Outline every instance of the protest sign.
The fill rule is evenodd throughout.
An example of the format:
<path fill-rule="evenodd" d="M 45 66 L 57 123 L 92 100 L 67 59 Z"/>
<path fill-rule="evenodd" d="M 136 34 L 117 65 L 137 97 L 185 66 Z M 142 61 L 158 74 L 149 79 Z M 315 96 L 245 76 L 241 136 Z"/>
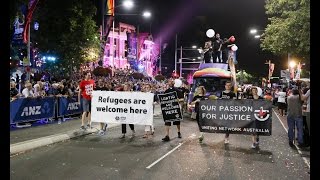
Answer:
<path fill-rule="evenodd" d="M 272 104 L 270 101 L 260 100 L 247 99 L 241 100 L 225 100 L 221 99 L 219 100 L 208 100 L 200 101 L 199 108 L 199 127 L 201 132 L 224 133 L 228 132 L 231 134 L 251 134 L 256 133 L 260 135 L 269 136 L 271 135 L 272 125 L 272 110 L 271 112 Z"/>
<path fill-rule="evenodd" d="M 158 97 L 159 101 L 160 101 L 163 118 L 165 122 L 177 121 L 181 121 L 182 119 L 182 117 L 180 107 L 178 100 L 177 93 L 175 92 L 172 92 L 164 94 L 159 94 Z"/>
<path fill-rule="evenodd" d="M 153 124 L 153 99 L 154 95 L 153 93 L 137 92 L 126 92 L 104 91 L 93 91 L 92 97 L 91 122 L 115 123 L 128 124 L 151 125 Z"/>

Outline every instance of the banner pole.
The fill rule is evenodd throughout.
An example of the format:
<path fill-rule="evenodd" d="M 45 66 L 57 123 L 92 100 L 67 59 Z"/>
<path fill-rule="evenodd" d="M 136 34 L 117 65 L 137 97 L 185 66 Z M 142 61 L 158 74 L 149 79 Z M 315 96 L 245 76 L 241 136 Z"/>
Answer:
<path fill-rule="evenodd" d="M 29 71 L 30 65 L 30 61 L 31 63 L 30 57 L 30 53 L 31 55 L 30 50 L 30 32 L 31 34 L 30 29 L 30 22 L 28 25 L 28 36 L 27 51 L 27 56 L 28 62 L 26 68 L 27 66 L 27 80 L 30 81 L 30 69 Z"/>

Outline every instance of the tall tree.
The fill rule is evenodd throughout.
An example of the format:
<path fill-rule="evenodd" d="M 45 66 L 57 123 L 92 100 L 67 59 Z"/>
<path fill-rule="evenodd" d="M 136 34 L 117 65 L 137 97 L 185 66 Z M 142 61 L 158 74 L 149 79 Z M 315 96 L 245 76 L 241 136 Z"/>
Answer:
<path fill-rule="evenodd" d="M 266 14 L 270 16 L 269 20 L 270 22 L 267 26 L 261 40 L 262 41 L 261 45 L 262 49 L 270 51 L 275 54 L 285 54 L 290 53 L 298 57 L 305 57 L 305 59 L 309 60 L 310 48 L 310 0 L 267 0 L 265 6 Z"/>
<path fill-rule="evenodd" d="M 86 0 L 43 0 L 38 5 L 39 7 L 35 13 L 34 20 L 38 21 L 40 26 L 38 31 L 33 31 L 32 36 L 33 42 L 36 42 L 39 49 L 46 54 L 54 55 L 58 57 L 56 64 L 57 68 L 66 68 L 71 69 L 71 67 L 76 67 L 85 62 L 94 61 L 98 60 L 98 56 L 100 44 L 98 28 L 95 22 L 94 17 L 96 13 L 96 8 L 92 1 Z"/>
<path fill-rule="evenodd" d="M 237 73 L 236 74 L 236 78 L 238 83 L 239 81 L 239 84 L 248 84 L 248 83 L 250 84 L 256 81 L 257 77 L 255 77 L 255 76 L 251 74 L 246 72 L 247 71 L 241 70 Z"/>

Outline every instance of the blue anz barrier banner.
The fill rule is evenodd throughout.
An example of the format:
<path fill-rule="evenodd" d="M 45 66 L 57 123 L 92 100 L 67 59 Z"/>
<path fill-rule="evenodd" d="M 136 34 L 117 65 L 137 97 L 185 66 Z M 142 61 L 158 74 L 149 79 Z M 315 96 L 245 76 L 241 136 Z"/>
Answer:
<path fill-rule="evenodd" d="M 43 98 L 23 98 L 15 100 L 10 103 L 10 123 L 14 123 L 18 122 L 34 120 L 45 118 L 50 118 L 54 117 L 54 106 L 55 98 L 53 97 L 47 97 Z"/>
<path fill-rule="evenodd" d="M 74 114 L 78 114 L 82 113 L 82 107 L 80 103 L 77 101 L 78 97 L 76 96 L 73 97 L 60 97 L 58 102 L 59 104 L 58 108 L 59 106 L 58 116 L 70 115 Z"/>

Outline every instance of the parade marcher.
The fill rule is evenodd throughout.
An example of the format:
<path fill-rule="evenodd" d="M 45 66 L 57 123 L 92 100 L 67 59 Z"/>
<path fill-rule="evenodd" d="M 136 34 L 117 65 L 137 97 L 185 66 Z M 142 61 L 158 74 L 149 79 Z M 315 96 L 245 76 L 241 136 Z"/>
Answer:
<path fill-rule="evenodd" d="M 251 148 L 253 148 L 253 149 L 257 147 L 258 145 L 259 147 L 259 135 L 256 134 L 258 133 L 253 133 L 252 138 L 252 144 Z M 252 98 L 250 97 L 249 99 L 263 99 L 262 97 L 258 95 L 258 91 L 257 87 L 252 87 L 251 90 Z"/>
<path fill-rule="evenodd" d="M 307 105 L 305 112 L 306 114 L 306 119 L 307 125 L 309 132 L 309 136 L 310 134 L 310 90 L 309 88 L 305 94 L 303 94 L 300 90 L 299 94 L 300 92 L 300 96 L 302 101 L 306 101 Z"/>
<path fill-rule="evenodd" d="M 105 86 L 102 80 L 103 79 L 99 79 L 96 87 L 95 90 L 100 91 L 107 91 L 110 90 L 106 87 Z M 100 130 L 98 131 L 98 135 L 102 135 L 101 136 L 105 135 L 106 130 L 107 126 L 107 124 L 105 123 L 100 122 Z"/>
<path fill-rule="evenodd" d="M 199 115 L 199 104 L 200 100 L 204 100 L 206 96 L 206 88 L 205 90 L 204 86 L 200 86 L 196 88 L 195 95 L 190 104 L 191 105 L 195 105 L 195 109 L 194 110 L 196 114 L 196 119 L 200 130 Z M 202 142 L 204 138 L 203 132 L 200 132 L 199 141 Z"/>
<path fill-rule="evenodd" d="M 226 81 L 225 85 L 225 89 L 226 90 L 222 91 L 220 98 L 221 99 L 235 99 L 236 97 L 235 93 L 231 91 L 232 87 L 232 83 L 230 81 Z M 229 144 L 229 133 L 228 131 L 225 135 L 225 139 L 224 143 L 227 144 Z"/>
<path fill-rule="evenodd" d="M 145 128 L 145 133 L 143 137 L 144 138 L 148 138 L 148 135 L 151 130 L 151 135 L 154 135 L 154 129 L 155 131 L 154 125 L 146 125 Z M 150 84 L 146 84 L 144 87 L 143 91 L 146 92 L 152 93 L 151 92 L 151 86 Z M 153 106 L 153 112 L 155 108 L 155 104 L 157 103 L 157 97 L 158 96 L 154 95 Z"/>
<path fill-rule="evenodd" d="M 277 103 L 280 115 L 283 116 L 286 114 L 284 113 L 286 108 L 286 92 L 283 88 L 282 91 L 278 93 L 278 99 Z"/>
<path fill-rule="evenodd" d="M 82 101 L 83 109 L 82 120 L 81 129 L 84 130 L 86 129 L 85 124 L 85 118 L 87 118 L 87 127 L 90 128 L 91 128 L 91 106 L 92 92 L 95 86 L 95 84 L 94 80 L 91 79 L 91 73 L 88 71 L 84 73 L 85 78 L 81 81 L 79 85 L 78 101 L 80 104 L 81 97 L 82 95 Z"/>
<path fill-rule="evenodd" d="M 122 135 L 120 136 L 120 140 L 121 139 L 125 138 L 126 130 L 126 124 L 122 124 Z M 129 84 L 124 84 L 123 89 L 123 91 L 131 91 L 131 86 L 130 88 Z M 130 137 L 134 137 L 135 135 L 134 124 L 129 124 L 129 126 L 132 132 L 132 136 Z"/>
<path fill-rule="evenodd" d="M 186 89 L 182 87 L 183 83 L 180 79 L 176 79 L 174 82 L 174 87 L 177 88 L 177 92 L 178 100 L 181 112 L 182 117 L 183 115 L 184 111 L 183 113 L 184 100 L 184 96 Z"/>
<path fill-rule="evenodd" d="M 171 80 L 170 79 L 168 83 L 169 87 L 164 93 L 176 92 L 177 94 L 180 93 L 178 89 L 174 87 L 174 82 L 175 81 Z M 166 136 L 161 140 L 164 141 L 170 141 L 169 132 L 171 124 L 171 122 L 165 122 L 165 124 Z M 174 121 L 172 124 L 177 126 L 178 136 L 178 138 L 182 138 L 180 130 L 180 121 Z"/>
<path fill-rule="evenodd" d="M 291 95 L 287 98 L 288 108 L 287 122 L 288 124 L 288 131 L 289 145 L 292 146 L 293 146 L 294 137 L 295 137 L 294 129 L 296 128 L 297 130 L 298 142 L 298 146 L 303 146 L 303 127 L 302 108 L 302 102 L 299 94 L 299 90 L 297 89 L 293 89 L 292 91 L 292 95 Z"/>

